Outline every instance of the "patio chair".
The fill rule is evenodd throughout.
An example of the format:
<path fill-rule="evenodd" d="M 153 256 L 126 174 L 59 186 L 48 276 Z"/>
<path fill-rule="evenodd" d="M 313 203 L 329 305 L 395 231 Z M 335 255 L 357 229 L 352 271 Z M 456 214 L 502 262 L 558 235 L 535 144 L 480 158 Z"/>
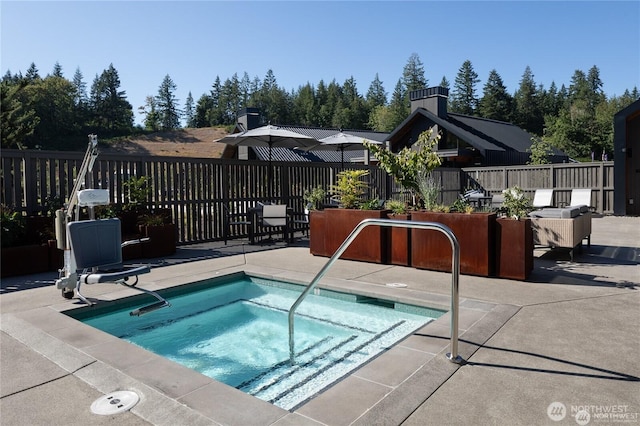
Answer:
<path fill-rule="evenodd" d="M 493 194 L 491 200 L 491 210 L 495 212 L 500 213 L 503 211 L 504 195 L 500 194 Z"/>
<path fill-rule="evenodd" d="M 247 226 L 249 231 L 250 242 L 253 243 L 254 242 L 253 231 L 253 223 L 248 213 L 241 213 L 231 212 L 227 205 L 223 204 L 224 216 L 224 242 L 226 246 L 227 244 L 232 226 Z"/>
<path fill-rule="evenodd" d="M 533 201 L 532 206 L 537 209 L 548 207 L 553 207 L 553 189 L 536 189 L 535 192 Z"/>
<path fill-rule="evenodd" d="M 572 189 L 570 202 L 568 207 L 581 207 L 581 211 L 595 211 L 595 207 L 591 205 L 591 193 L 593 191 L 589 188 L 584 189 Z"/>
<path fill-rule="evenodd" d="M 262 213 L 258 220 L 258 224 L 260 227 L 271 228 L 283 228 L 284 241 L 289 241 L 289 228 L 287 206 L 283 204 L 279 205 L 275 204 L 273 205 L 264 205 L 262 208 Z"/>
<path fill-rule="evenodd" d="M 305 207 L 303 213 L 294 213 L 294 218 L 292 222 L 295 224 L 303 225 L 304 229 L 305 235 L 309 236 L 309 213 L 313 203 L 308 203 Z"/>

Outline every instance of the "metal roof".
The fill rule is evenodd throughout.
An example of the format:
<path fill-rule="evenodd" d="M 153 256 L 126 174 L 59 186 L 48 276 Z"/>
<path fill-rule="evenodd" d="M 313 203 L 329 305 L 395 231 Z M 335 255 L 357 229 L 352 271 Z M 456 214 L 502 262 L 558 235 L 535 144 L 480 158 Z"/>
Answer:
<path fill-rule="evenodd" d="M 273 147 L 271 153 L 272 161 L 305 162 L 341 162 L 341 153 L 337 151 L 310 151 L 306 152 L 296 149 Z M 312 127 L 282 125 L 278 127 L 305 135 L 313 137 L 318 140 L 335 134 L 341 132 L 339 131 L 372 140 L 383 142 L 387 140 L 389 133 L 360 130 Z M 348 163 L 356 159 L 362 159 L 364 155 L 364 150 L 344 151 L 344 162 Z M 257 159 L 265 161 L 269 161 L 269 149 L 264 147 L 251 147 L 255 154 Z"/>

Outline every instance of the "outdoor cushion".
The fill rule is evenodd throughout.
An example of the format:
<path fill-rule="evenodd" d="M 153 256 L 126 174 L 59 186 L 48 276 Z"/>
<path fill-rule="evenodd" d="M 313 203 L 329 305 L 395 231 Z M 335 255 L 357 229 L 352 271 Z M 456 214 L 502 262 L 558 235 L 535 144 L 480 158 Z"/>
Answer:
<path fill-rule="evenodd" d="M 549 208 L 538 210 L 532 211 L 529 215 L 530 217 L 547 218 L 574 218 L 580 215 L 581 211 L 580 207 L 570 207 L 568 208 Z"/>

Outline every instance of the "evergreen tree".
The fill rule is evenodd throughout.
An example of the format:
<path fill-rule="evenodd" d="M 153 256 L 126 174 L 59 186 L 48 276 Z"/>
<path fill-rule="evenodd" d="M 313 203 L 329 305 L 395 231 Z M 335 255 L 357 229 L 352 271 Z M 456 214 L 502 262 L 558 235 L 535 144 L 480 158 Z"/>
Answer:
<path fill-rule="evenodd" d="M 222 94 L 222 86 L 219 75 L 216 78 L 212 86 L 210 93 L 209 101 L 210 109 L 207 115 L 209 120 L 208 125 L 211 126 L 215 126 L 225 124 L 225 110 L 221 102 Z"/>
<path fill-rule="evenodd" d="M 212 126 L 212 121 L 210 115 L 213 110 L 213 101 L 211 97 L 205 94 L 203 94 L 199 99 L 196 106 L 195 117 L 195 122 L 194 127 L 199 128 Z"/>
<path fill-rule="evenodd" d="M 15 148 L 22 149 L 27 148 L 25 141 L 27 137 L 33 134 L 36 127 L 40 121 L 35 111 L 27 106 L 21 98 L 21 92 L 26 87 L 26 82 L 15 82 L 5 76 L 0 84 L 0 134 L 1 146 L 6 149 Z"/>
<path fill-rule="evenodd" d="M 178 101 L 175 96 L 175 91 L 178 89 L 176 85 L 167 73 L 159 88 L 158 93 L 155 98 L 156 106 L 160 120 L 160 128 L 163 130 L 172 130 L 180 128 L 180 118 L 182 113 L 178 106 Z"/>
<path fill-rule="evenodd" d="M 333 127 L 333 119 L 337 108 L 342 96 L 342 87 L 333 79 L 326 89 L 326 98 L 324 102 L 320 104 L 320 121 L 319 125 L 323 127 Z"/>
<path fill-rule="evenodd" d="M 389 108 L 390 121 L 392 129 L 401 123 L 408 115 L 409 109 L 405 101 L 407 99 L 407 95 L 405 91 L 404 86 L 401 79 L 399 79 L 395 87 L 390 101 Z"/>
<path fill-rule="evenodd" d="M 402 82 L 407 95 L 407 106 L 408 104 L 408 95 L 411 91 L 426 88 L 428 84 L 428 80 L 425 77 L 425 73 L 424 66 L 417 53 L 412 53 L 403 69 Z"/>
<path fill-rule="evenodd" d="M 377 106 L 383 106 L 387 104 L 387 94 L 384 89 L 382 81 L 379 78 L 378 73 L 376 73 L 375 77 L 370 86 L 367 93 L 366 98 L 369 108 L 373 108 Z"/>
<path fill-rule="evenodd" d="M 454 87 L 450 99 L 451 112 L 453 112 L 468 115 L 474 115 L 477 107 L 478 100 L 475 93 L 475 85 L 479 82 L 478 75 L 475 71 L 470 61 L 466 60 L 459 70 L 454 83 Z"/>
<path fill-rule="evenodd" d="M 86 84 L 83 80 L 83 75 L 79 68 L 76 68 L 73 79 L 72 83 L 74 86 L 76 91 L 75 102 L 76 106 L 80 107 L 87 104 L 88 99 L 86 91 Z"/>
<path fill-rule="evenodd" d="M 512 99 L 507 90 L 501 77 L 495 69 L 490 71 L 487 81 L 484 86 L 483 91 L 483 96 L 479 102 L 478 112 L 481 117 L 501 121 L 509 122 L 512 108 Z"/>
<path fill-rule="evenodd" d="M 195 121 L 196 123 L 195 116 L 195 111 L 194 102 L 191 91 L 189 91 L 185 104 L 185 109 L 184 111 L 186 123 L 186 127 L 191 128 L 196 128 Z"/>
<path fill-rule="evenodd" d="M 536 135 L 542 135 L 544 120 L 541 111 L 539 97 L 537 91 L 533 73 L 528 65 L 521 79 L 519 87 L 514 96 L 515 107 L 513 119 L 515 124 Z"/>
<path fill-rule="evenodd" d="M 25 76 L 26 80 L 27 80 L 31 82 L 41 79 L 39 75 L 37 67 L 36 67 L 35 63 L 32 62 L 29 67 Z"/>
<path fill-rule="evenodd" d="M 139 107 L 139 113 L 144 116 L 143 124 L 145 130 L 155 132 L 161 129 L 160 115 L 158 111 L 155 97 L 151 96 L 146 96 L 144 106 Z"/>
<path fill-rule="evenodd" d="M 133 110 L 132 106 L 126 99 L 126 92 L 120 90 L 120 81 L 117 71 L 111 63 L 109 68 L 102 73 L 99 77 L 96 75 L 90 91 L 90 107 L 92 115 L 91 124 L 96 133 L 111 136 L 129 134 L 133 128 Z"/>
<path fill-rule="evenodd" d="M 307 84 L 299 88 L 293 100 L 294 110 L 294 119 L 297 124 L 308 126 L 313 126 L 317 125 L 317 120 L 318 108 L 316 100 L 315 90 L 311 84 L 307 82 Z"/>
<path fill-rule="evenodd" d="M 63 74 L 61 64 L 60 66 L 59 62 L 56 62 L 53 69 L 52 76 L 57 77 L 63 77 Z"/>
<path fill-rule="evenodd" d="M 443 76 L 441 81 L 439 85 L 441 87 L 449 89 L 450 87 L 450 83 L 446 77 L 447 76 Z"/>
<path fill-rule="evenodd" d="M 240 97 L 243 108 L 249 106 L 249 101 L 251 94 L 251 81 L 247 72 L 244 72 L 242 79 L 240 81 Z"/>

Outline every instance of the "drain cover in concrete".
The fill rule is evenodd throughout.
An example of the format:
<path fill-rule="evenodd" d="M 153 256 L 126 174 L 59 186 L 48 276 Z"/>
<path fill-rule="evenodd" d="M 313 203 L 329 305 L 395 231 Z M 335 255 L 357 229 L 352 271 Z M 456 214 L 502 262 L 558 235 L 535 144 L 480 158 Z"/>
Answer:
<path fill-rule="evenodd" d="M 135 392 L 129 391 L 117 391 L 99 398 L 91 404 L 91 410 L 94 414 L 103 415 L 111 415 L 121 413 L 129 410 L 139 402 L 139 397 Z"/>

